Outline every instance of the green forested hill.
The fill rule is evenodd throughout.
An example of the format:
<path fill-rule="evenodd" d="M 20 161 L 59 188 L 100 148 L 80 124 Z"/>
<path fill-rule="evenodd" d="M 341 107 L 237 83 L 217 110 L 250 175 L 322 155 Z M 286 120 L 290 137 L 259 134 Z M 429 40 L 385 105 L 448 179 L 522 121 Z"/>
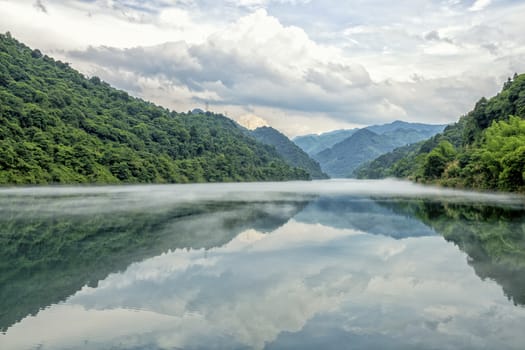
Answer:
<path fill-rule="evenodd" d="M 125 92 L 113 88 L 96 77 L 88 79 L 64 63 L 55 60 L 25 46 L 8 35 L 0 35 L 0 184 L 160 182 L 239 181 L 303 179 L 310 177 L 304 170 L 290 167 L 284 162 L 273 148 L 262 144 L 247 135 L 230 119 L 210 113 L 196 115 L 176 113 L 139 99 L 131 97 Z"/>
<path fill-rule="evenodd" d="M 262 143 L 274 146 L 281 157 L 290 165 L 307 171 L 313 179 L 327 179 L 328 177 L 321 169 L 319 164 L 314 160 L 299 147 L 284 135 L 274 128 L 264 126 L 251 131 L 251 135 L 253 136 Z"/>
<path fill-rule="evenodd" d="M 361 178 L 384 177 L 388 176 L 407 177 L 423 182 L 434 182 L 450 186 L 525 192 L 525 74 L 517 75 L 508 80 L 499 94 L 489 99 L 483 98 L 478 101 L 472 111 L 460 118 L 456 124 L 447 127 L 443 132 L 416 146 L 397 150 L 383 156 L 358 170 L 358 174 Z"/>

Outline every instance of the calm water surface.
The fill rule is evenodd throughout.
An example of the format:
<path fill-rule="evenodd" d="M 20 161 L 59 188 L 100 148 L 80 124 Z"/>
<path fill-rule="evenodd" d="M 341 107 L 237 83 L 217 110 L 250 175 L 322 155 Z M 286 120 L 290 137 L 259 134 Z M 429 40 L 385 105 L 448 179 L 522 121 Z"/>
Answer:
<path fill-rule="evenodd" d="M 97 187 L 53 187 L 0 189 L 0 349 L 394 349 L 524 349 L 525 340 L 525 197 L 453 191 L 395 181 L 364 181 L 350 180 L 278 183 Z"/>

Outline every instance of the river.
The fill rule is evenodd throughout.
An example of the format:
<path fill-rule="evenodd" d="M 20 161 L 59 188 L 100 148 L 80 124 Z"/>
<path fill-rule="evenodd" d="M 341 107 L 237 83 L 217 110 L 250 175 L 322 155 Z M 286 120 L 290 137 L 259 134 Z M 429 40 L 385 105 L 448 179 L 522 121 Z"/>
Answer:
<path fill-rule="evenodd" d="M 329 180 L 305 182 L 220 184 L 0 188 L 0 349 L 409 349 L 522 349 L 525 342 L 525 197 L 515 195 L 479 193 L 422 186 L 395 180 Z"/>

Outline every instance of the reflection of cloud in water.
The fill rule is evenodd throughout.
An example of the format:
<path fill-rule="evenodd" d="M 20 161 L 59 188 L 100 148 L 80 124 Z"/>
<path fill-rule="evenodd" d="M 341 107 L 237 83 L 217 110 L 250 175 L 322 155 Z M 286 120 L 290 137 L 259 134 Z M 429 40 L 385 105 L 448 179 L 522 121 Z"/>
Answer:
<path fill-rule="evenodd" d="M 26 342 L 40 342 L 51 348 L 83 347 L 92 348 L 109 343 L 117 348 L 143 347 L 154 348 L 209 348 L 211 344 L 221 348 L 251 347 L 260 348 L 317 348 L 328 343 L 335 349 L 352 345 L 356 348 L 488 348 L 521 348 L 525 337 L 521 329 L 525 318 L 525 310 L 514 306 L 506 300 L 498 286 L 492 282 L 479 280 L 465 261 L 465 255 L 439 237 L 425 237 L 396 240 L 389 237 L 368 235 L 362 232 L 302 223 L 293 220 L 271 234 L 264 235 L 254 230 L 246 231 L 225 246 L 209 250 L 177 250 L 131 265 L 125 272 L 110 275 L 95 288 L 85 287 L 63 304 L 54 306 L 11 327 L 0 342 L 12 347 L 35 345 Z M 62 324 L 76 321 L 65 334 Z M 16 336 L 23 333 L 36 335 L 29 339 Z"/>

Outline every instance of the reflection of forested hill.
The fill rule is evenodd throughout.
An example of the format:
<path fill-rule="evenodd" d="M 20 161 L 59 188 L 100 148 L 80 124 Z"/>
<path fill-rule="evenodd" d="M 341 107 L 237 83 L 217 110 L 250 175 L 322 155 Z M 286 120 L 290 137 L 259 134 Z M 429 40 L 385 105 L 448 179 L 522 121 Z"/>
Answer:
<path fill-rule="evenodd" d="M 312 202 L 306 206 L 304 210 L 294 217 L 297 221 L 314 224 L 318 223 L 327 226 L 344 229 L 351 229 L 363 231 L 368 233 L 389 236 L 399 239 L 409 237 L 413 237 L 435 235 L 434 231 L 416 219 L 408 215 L 402 215 L 385 206 L 380 205 L 380 202 L 368 198 L 354 197 L 342 197 L 322 197 Z"/>
<path fill-rule="evenodd" d="M 495 281 L 502 287 L 505 294 L 517 304 L 525 305 L 525 213 L 523 209 L 434 202 L 425 202 L 421 201 L 403 205 L 392 204 L 387 206 L 397 212 L 415 216 L 441 234 L 449 241 L 453 242 L 470 257 L 468 262 L 474 269 L 477 275 L 483 279 L 489 278 Z"/>
<path fill-rule="evenodd" d="M 184 248 L 209 248 L 223 245 L 244 230 L 253 228 L 263 232 L 272 231 L 285 223 L 305 206 L 306 202 L 284 201 L 275 203 L 219 203 L 215 202 L 187 204 L 159 210 L 123 210 L 109 213 L 102 210 L 93 215 L 42 214 L 41 210 L 19 212 L 11 211 L 1 201 L 0 224 L 0 330 L 4 330 L 27 315 L 36 313 L 39 309 L 63 300 L 86 284 L 92 286 L 111 273 L 125 269 L 130 263 L 157 255 L 169 249 Z"/>

